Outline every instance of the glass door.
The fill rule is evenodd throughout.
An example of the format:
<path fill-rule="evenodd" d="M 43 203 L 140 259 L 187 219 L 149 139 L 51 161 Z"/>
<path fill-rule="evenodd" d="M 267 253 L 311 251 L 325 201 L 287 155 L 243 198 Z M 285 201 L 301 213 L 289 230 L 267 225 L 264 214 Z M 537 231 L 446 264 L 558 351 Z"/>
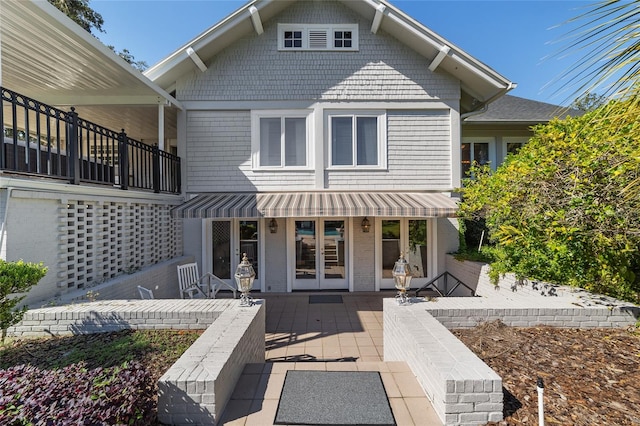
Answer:
<path fill-rule="evenodd" d="M 255 220 L 242 220 L 232 219 L 230 220 L 213 220 L 207 225 L 209 235 L 207 247 L 208 254 L 204 255 L 208 258 L 206 269 L 200 273 L 211 272 L 222 280 L 235 287 L 234 273 L 245 252 L 256 273 L 253 290 L 260 290 L 259 259 L 259 222 Z"/>
<path fill-rule="evenodd" d="M 309 220 L 295 220 L 295 274 L 293 282 L 293 290 L 300 290 L 348 289 L 346 263 L 347 248 L 345 237 L 345 227 L 346 223 L 344 219 L 330 219 Z"/>
<path fill-rule="evenodd" d="M 346 267 L 345 256 L 346 252 L 345 237 L 345 220 L 341 219 L 339 220 L 322 220 L 323 225 L 321 258 L 323 267 L 319 285 L 320 289 L 348 289 L 348 285 L 346 273 Z"/>
<path fill-rule="evenodd" d="M 390 219 L 381 221 L 380 233 L 381 245 L 379 263 L 381 269 L 380 278 L 380 289 L 395 289 L 392 273 L 394 265 L 402 251 L 410 266 L 413 278 L 411 284 L 411 288 L 418 288 L 427 282 L 430 271 L 428 267 L 429 262 L 428 241 L 428 221 L 424 219 Z"/>

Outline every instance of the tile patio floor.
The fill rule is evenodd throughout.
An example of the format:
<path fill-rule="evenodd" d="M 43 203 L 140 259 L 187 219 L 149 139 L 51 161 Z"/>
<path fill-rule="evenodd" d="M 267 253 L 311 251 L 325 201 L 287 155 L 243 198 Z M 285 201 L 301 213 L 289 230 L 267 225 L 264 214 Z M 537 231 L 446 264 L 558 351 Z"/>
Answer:
<path fill-rule="evenodd" d="M 269 426 L 273 424 L 286 372 L 290 370 L 361 371 L 379 371 L 396 421 L 398 426 L 419 425 L 423 426 L 442 425 L 421 388 L 405 362 L 383 362 L 382 313 L 382 297 L 394 297 L 392 292 L 359 294 L 341 292 L 343 304 L 329 303 L 309 304 L 308 294 L 294 294 L 278 295 L 266 294 L 254 296 L 266 299 L 266 363 L 247 365 L 221 418 L 221 425 Z"/>

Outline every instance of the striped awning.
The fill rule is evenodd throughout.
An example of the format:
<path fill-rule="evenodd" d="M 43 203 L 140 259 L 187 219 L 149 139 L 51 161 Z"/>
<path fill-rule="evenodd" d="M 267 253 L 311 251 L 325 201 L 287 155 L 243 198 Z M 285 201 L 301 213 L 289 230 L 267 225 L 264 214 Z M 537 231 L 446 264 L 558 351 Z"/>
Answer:
<path fill-rule="evenodd" d="M 297 193 L 205 194 L 199 195 L 172 210 L 172 216 L 176 218 L 230 218 L 281 217 L 360 217 L 364 216 L 401 217 L 455 217 L 458 207 L 455 200 L 441 193 L 373 193 L 351 192 L 295 192 Z"/>

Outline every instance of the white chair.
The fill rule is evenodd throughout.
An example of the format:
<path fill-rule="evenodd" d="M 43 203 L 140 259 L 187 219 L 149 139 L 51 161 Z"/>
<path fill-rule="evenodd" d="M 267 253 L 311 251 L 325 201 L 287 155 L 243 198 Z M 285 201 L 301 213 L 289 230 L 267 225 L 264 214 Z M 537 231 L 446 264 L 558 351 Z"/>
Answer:
<path fill-rule="evenodd" d="M 193 298 L 197 295 L 207 298 L 214 298 L 218 292 L 222 287 L 226 287 L 233 292 L 234 298 L 236 298 L 236 288 L 230 285 L 211 273 L 206 273 L 200 277 L 199 275 L 197 263 L 188 263 L 190 264 L 180 265 L 177 268 L 180 293 L 181 298 L 189 297 Z"/>
<path fill-rule="evenodd" d="M 144 287 L 140 286 L 137 286 L 140 296 L 141 299 L 154 299 L 153 291 Z"/>

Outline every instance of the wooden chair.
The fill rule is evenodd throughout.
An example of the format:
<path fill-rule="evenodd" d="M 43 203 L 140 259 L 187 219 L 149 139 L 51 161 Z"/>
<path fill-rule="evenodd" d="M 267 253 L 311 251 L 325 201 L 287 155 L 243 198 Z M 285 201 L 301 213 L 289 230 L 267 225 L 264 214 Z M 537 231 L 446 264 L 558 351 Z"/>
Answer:
<path fill-rule="evenodd" d="M 144 287 L 140 286 L 137 286 L 140 296 L 141 299 L 154 299 L 153 291 Z"/>
<path fill-rule="evenodd" d="M 236 298 L 236 288 L 230 285 L 211 273 L 206 273 L 199 277 L 198 267 L 197 263 L 188 263 L 190 264 L 180 265 L 177 267 L 180 296 L 182 298 L 188 297 L 193 298 L 197 296 L 214 299 L 219 290 L 224 286 L 233 292 L 234 298 Z"/>

